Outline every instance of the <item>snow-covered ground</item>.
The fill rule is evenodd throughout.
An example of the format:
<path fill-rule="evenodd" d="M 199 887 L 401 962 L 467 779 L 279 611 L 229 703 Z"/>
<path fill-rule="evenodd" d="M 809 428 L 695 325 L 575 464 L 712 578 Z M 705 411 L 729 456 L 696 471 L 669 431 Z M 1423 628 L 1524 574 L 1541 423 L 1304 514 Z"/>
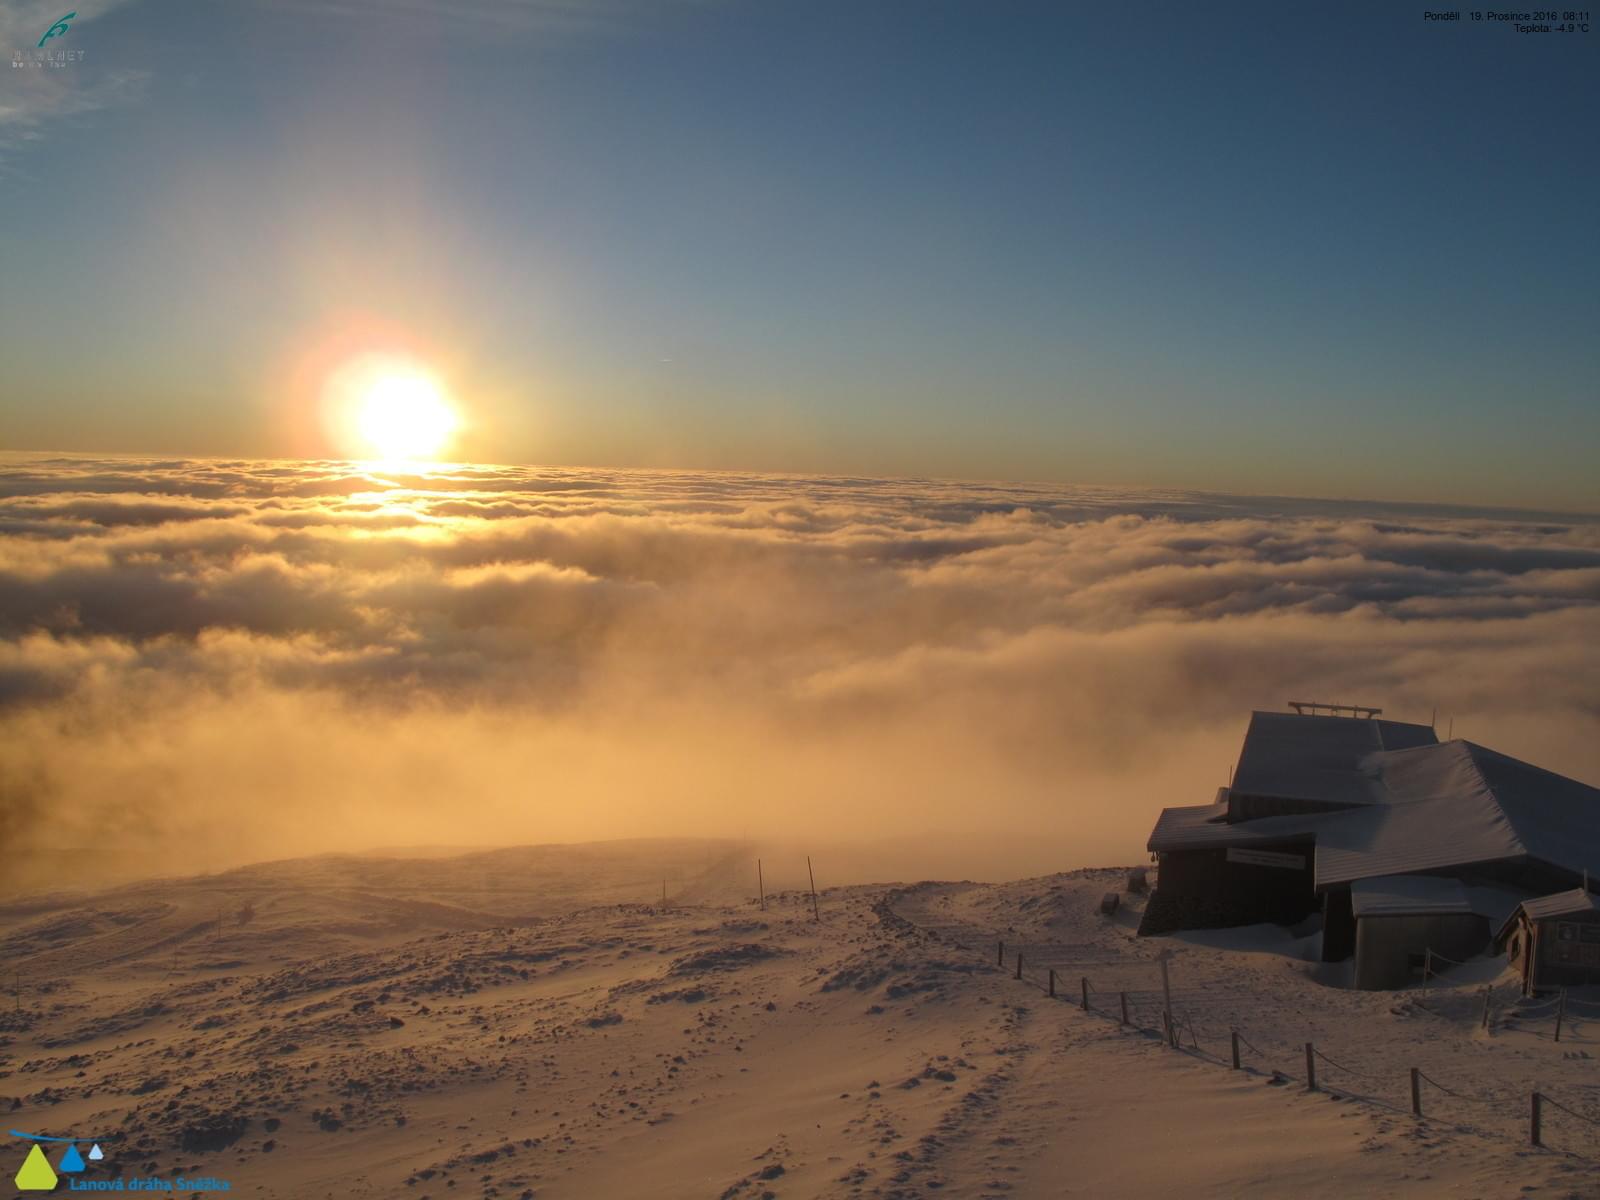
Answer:
<path fill-rule="evenodd" d="M 1163 939 L 1136 939 L 1138 899 L 1102 918 L 1097 902 L 1125 873 L 1086 871 L 1005 885 L 933 884 L 824 889 L 816 922 L 805 894 L 789 890 L 755 903 L 751 863 L 715 844 L 643 843 L 517 850 L 423 860 L 331 858 L 0 905 L 7 997 L 0 1023 L 0 1107 L 9 1130 L 99 1140 L 107 1156 L 78 1179 L 208 1177 L 256 1196 L 560 1197 L 1139 1196 L 1600 1196 L 1595 1127 L 1557 1110 L 1546 1113 L 1546 1149 L 1527 1146 L 1527 1094 L 1536 1087 L 1587 1115 L 1600 1118 L 1600 1021 L 1569 1017 L 1558 1045 L 1549 1021 L 1497 1018 L 1481 1029 L 1484 962 L 1421 994 L 1346 992 L 1292 932 L 1266 928 Z M 1185 1048 L 1175 1051 L 1146 1029 L 1159 1014 L 1157 952 L 1167 946 Z M 1318 1061 L 1333 1091 L 1307 1092 L 1300 1076 L 1306 1039 L 1359 1077 Z M 1425 1122 L 1409 1115 L 1410 1065 L 1460 1094 L 1427 1093 Z M 1250 1039 L 1243 1072 L 1227 1068 L 1229 1027 Z M 669 879 L 667 907 L 637 899 L 657 879 Z M 28 1148 L 11 1138 L 0 1160 L 9 1178 Z M 1119 991 L 1129 991 L 1133 1026 L 1120 1026 Z M 1058 969 L 1058 999 L 1033 982 Z M 1092 1012 L 1080 1011 L 1081 978 L 1090 978 Z"/>

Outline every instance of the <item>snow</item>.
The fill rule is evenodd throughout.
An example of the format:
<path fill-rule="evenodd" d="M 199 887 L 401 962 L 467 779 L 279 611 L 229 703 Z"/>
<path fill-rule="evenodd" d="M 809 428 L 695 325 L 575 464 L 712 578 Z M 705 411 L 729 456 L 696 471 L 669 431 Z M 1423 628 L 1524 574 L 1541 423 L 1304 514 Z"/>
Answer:
<path fill-rule="evenodd" d="M 1600 1023 L 1572 1007 L 1559 1044 L 1546 1021 L 1501 1002 L 1489 1031 L 1481 1030 L 1482 984 L 1445 977 L 1423 993 L 1356 993 L 1327 986 L 1340 972 L 1317 961 L 1315 928 L 1263 926 L 1151 940 L 1135 937 L 1142 896 L 1101 917 L 1098 899 L 1127 878 L 1123 868 L 1009 883 L 825 888 L 815 923 L 804 892 L 780 891 L 762 912 L 753 897 L 753 862 L 721 845 L 639 843 L 382 861 L 345 856 L 0 905 L 0 952 L 23 986 L 0 1020 L 0 1105 L 11 1129 L 98 1137 L 106 1156 L 85 1175 L 175 1173 L 230 1179 L 233 1194 L 269 1197 L 698 1197 L 1153 1196 L 1173 1190 L 1227 1197 L 1594 1195 L 1593 1130 L 1558 1112 L 1547 1114 L 1548 1150 L 1529 1149 L 1523 1120 L 1532 1087 L 1600 1118 L 1594 1070 Z M 1175 950 L 1169 969 L 1185 1047 L 1175 1052 L 1156 1033 L 1160 950 Z M 1306 1039 L 1365 1078 L 1324 1070 L 1332 1091 L 1307 1092 L 1296 1076 Z M 1476 1100 L 1429 1092 L 1426 1122 L 1406 1111 L 1407 1065 Z M 1227 1068 L 1227 1033 L 1238 1027 L 1256 1048 L 1239 1072 Z M 670 870 L 693 903 L 642 903 Z M 1025 955 L 1024 979 L 995 963 L 1000 939 Z M 1117 992 L 1128 991 L 1134 1026 L 1117 1023 Z M 1487 958 L 1457 973 L 1500 977 Z M 1091 1012 L 1078 1008 L 1082 977 L 1091 980 Z M 1058 998 L 1043 994 L 1049 967 L 1058 969 Z"/>
<path fill-rule="evenodd" d="M 1585 888 L 1576 888 L 1549 896 L 1526 900 L 1519 906 L 1530 917 L 1536 920 L 1545 918 L 1600 911 L 1600 902 L 1594 894 Z"/>
<path fill-rule="evenodd" d="M 1373 732 L 1358 728 L 1386 723 L 1256 712 L 1245 758 L 1273 751 L 1269 765 L 1255 770 L 1253 788 L 1263 789 L 1270 781 L 1280 795 L 1331 798 L 1335 792 L 1323 777 L 1329 772 L 1352 779 L 1340 800 L 1355 807 L 1320 812 L 1290 813 L 1228 823 L 1226 803 L 1170 808 L 1163 810 L 1146 845 L 1153 852 L 1179 851 L 1293 841 L 1314 842 L 1315 884 L 1318 891 L 1364 879 L 1403 876 L 1490 863 L 1529 860 L 1600 874 L 1600 790 L 1463 740 L 1370 752 L 1357 761 L 1350 758 Z M 1283 730 L 1355 729 L 1338 740 L 1318 735 L 1308 743 L 1320 750 L 1298 779 L 1286 756 L 1306 747 L 1309 739 L 1284 737 Z M 1250 790 L 1236 778 L 1234 791 Z M 1350 770 L 1328 766 L 1348 762 Z"/>
<path fill-rule="evenodd" d="M 1394 875 L 1355 881 L 1351 887 L 1352 911 L 1356 918 L 1401 915 L 1471 914 L 1474 910 L 1466 887 L 1459 881 L 1443 877 L 1407 875 Z"/>
<path fill-rule="evenodd" d="M 1375 752 L 1436 744 L 1435 734 L 1431 727 L 1392 721 L 1265 711 L 1254 711 L 1251 717 L 1231 786 L 1242 795 L 1284 797 L 1327 803 L 1368 804 L 1384 800 L 1361 767 L 1364 760 Z"/>

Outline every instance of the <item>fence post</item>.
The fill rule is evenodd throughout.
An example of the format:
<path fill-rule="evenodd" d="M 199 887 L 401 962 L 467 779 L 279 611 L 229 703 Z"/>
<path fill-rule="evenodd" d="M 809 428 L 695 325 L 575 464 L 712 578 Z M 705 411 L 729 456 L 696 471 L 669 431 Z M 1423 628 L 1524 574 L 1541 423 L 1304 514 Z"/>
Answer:
<path fill-rule="evenodd" d="M 1002 939 L 998 943 L 998 949 L 997 966 L 1004 966 L 1004 944 Z"/>
<path fill-rule="evenodd" d="M 1236 1070 L 1240 1068 L 1240 1044 L 1238 1030 L 1231 1030 L 1231 1049 L 1232 1069 Z"/>
<path fill-rule="evenodd" d="M 1410 1070 L 1411 1100 L 1413 1114 L 1419 1118 L 1423 1115 L 1421 1107 L 1419 1069 L 1413 1066 Z"/>
<path fill-rule="evenodd" d="M 1023 964 L 1023 956 L 1020 950 L 1016 953 L 1016 960 L 1015 979 L 1022 980 Z"/>
<path fill-rule="evenodd" d="M 1081 1006 L 1084 1011 L 1089 1011 L 1089 986 L 1087 977 L 1081 977 Z"/>
<path fill-rule="evenodd" d="M 1172 1016 L 1169 973 L 1168 965 L 1171 955 L 1170 949 L 1165 949 L 1157 956 L 1161 969 L 1163 993 L 1163 1006 L 1164 1016 L 1170 1039 L 1172 1026 Z"/>
<path fill-rule="evenodd" d="M 1048 972 L 1048 995 L 1053 999 L 1056 995 L 1056 975 L 1055 971 L 1052 967 Z"/>
<path fill-rule="evenodd" d="M 1486 985 L 1484 996 L 1484 1003 L 1481 1022 L 1481 1027 L 1486 1031 L 1489 1027 L 1489 1021 L 1492 990 L 1492 985 Z"/>
<path fill-rule="evenodd" d="M 1127 1000 L 1127 994 L 1125 990 L 1120 993 L 1121 1024 L 1125 1026 L 1129 1023 Z"/>
<path fill-rule="evenodd" d="M 1305 1059 L 1308 1087 L 1308 1091 L 1316 1091 L 1317 1087 L 1315 1074 L 1314 1055 L 1313 1043 L 1308 1041 L 1305 1045 Z"/>
<path fill-rule="evenodd" d="M 1556 1042 L 1560 1042 L 1562 1029 L 1566 999 L 1566 987 L 1560 988 L 1554 1036 Z"/>
<path fill-rule="evenodd" d="M 1541 1135 L 1541 1102 L 1542 1098 L 1539 1092 L 1534 1091 L 1531 1096 L 1531 1112 L 1530 1135 L 1531 1144 L 1537 1147 L 1542 1146 Z"/>

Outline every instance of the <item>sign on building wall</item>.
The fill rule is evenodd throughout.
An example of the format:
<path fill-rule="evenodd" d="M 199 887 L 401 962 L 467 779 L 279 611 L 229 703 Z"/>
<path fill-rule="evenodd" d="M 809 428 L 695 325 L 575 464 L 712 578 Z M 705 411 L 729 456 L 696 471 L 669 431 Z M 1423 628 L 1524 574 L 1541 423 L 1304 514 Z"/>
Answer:
<path fill-rule="evenodd" d="M 1229 848 L 1226 852 L 1226 860 L 1230 862 L 1273 868 L 1293 870 L 1303 870 L 1306 864 L 1305 856 L 1285 853 L 1234 848 Z"/>

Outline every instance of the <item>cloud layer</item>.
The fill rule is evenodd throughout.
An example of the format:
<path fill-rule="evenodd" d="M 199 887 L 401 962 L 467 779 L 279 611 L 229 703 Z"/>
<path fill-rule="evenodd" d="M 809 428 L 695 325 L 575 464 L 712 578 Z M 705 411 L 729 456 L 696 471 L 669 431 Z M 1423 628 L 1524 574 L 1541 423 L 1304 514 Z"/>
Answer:
<path fill-rule="evenodd" d="M 1454 721 L 1455 732 L 1592 782 L 1600 778 L 1600 522 L 1546 515 L 1079 488 L 689 473 L 470 468 L 417 475 L 341 463 L 92 460 L 31 457 L 0 459 L 0 838 L 23 851 L 83 847 L 135 857 L 149 871 L 196 870 L 269 855 L 425 841 L 473 844 L 663 834 L 827 838 L 996 828 L 1059 838 L 1063 863 L 1135 860 L 1159 805 L 1204 802 L 1224 779 L 1249 710 L 1294 698 L 1375 703 L 1399 719 Z"/>

